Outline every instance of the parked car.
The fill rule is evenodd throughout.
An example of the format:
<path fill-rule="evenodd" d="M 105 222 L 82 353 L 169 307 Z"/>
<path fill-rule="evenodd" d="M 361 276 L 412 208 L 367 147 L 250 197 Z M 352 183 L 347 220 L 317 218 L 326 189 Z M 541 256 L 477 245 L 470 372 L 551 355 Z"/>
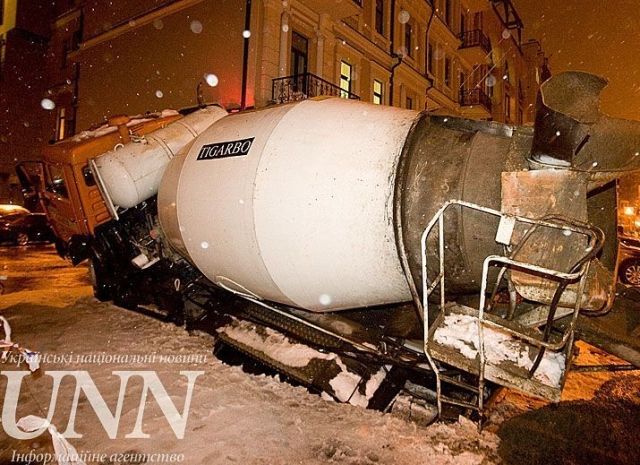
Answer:
<path fill-rule="evenodd" d="M 7 243 L 19 245 L 25 245 L 38 242 L 43 243 L 49 243 L 54 242 L 55 236 L 49 225 L 45 214 L 41 213 L 31 213 L 22 215 L 4 222 L 4 218 L 0 218 L 0 243 Z"/>
<path fill-rule="evenodd" d="M 5 219 L 10 216 L 15 217 L 27 215 L 31 212 L 23 207 L 18 205 L 8 204 L 0 204 L 0 219 Z"/>
<path fill-rule="evenodd" d="M 618 274 L 619 278 L 623 283 L 635 286 L 640 286 L 640 239 L 626 236 L 619 237 L 620 248 Z"/>

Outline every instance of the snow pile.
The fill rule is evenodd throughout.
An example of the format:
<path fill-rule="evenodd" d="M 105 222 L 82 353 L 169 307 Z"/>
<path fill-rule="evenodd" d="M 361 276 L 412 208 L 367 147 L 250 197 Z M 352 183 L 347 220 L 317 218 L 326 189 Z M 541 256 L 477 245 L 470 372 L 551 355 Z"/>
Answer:
<path fill-rule="evenodd" d="M 107 125 L 109 124 L 105 124 L 93 130 L 86 130 L 79 133 L 73 137 L 73 142 L 80 142 L 83 140 L 100 137 L 105 135 L 116 131 L 118 127 L 112 126 Z"/>
<path fill-rule="evenodd" d="M 386 376 L 386 372 L 383 366 L 378 372 L 369 378 L 365 386 L 365 393 L 364 395 L 359 392 L 358 387 L 362 380 L 361 376 L 349 371 L 340 358 L 340 357 L 331 353 L 329 359 L 333 359 L 342 371 L 329 382 L 337 399 L 344 402 L 364 408 L 368 406 L 369 402 Z"/>
<path fill-rule="evenodd" d="M 106 123 L 94 129 L 82 131 L 73 137 L 73 142 L 80 142 L 83 140 L 100 137 L 116 131 L 117 127 Z M 148 113 L 150 114 L 132 116 L 130 120 L 126 124 L 127 127 L 131 127 L 157 119 L 162 118 L 166 118 L 178 115 L 177 111 L 169 109 L 166 109 L 158 113 Z"/>
<path fill-rule="evenodd" d="M 74 267 L 59 258 L 52 246 L 44 249 L 10 250 L 0 254 L 0 273 L 9 276 L 8 293 L 0 296 L 0 310 L 11 323 L 13 332 L 28 346 L 36 346 L 45 353 L 88 355 L 103 351 L 129 360 L 121 363 L 49 362 L 46 370 L 85 370 L 89 372 L 112 415 L 120 393 L 120 381 L 112 372 L 126 370 L 151 370 L 157 373 L 178 410 L 182 410 L 186 386 L 181 370 L 206 370 L 205 376 L 196 384 L 184 439 L 178 441 L 156 400 L 150 396 L 144 411 L 144 432 L 151 436 L 143 439 L 124 438 L 135 426 L 140 412 L 137 408 L 141 385 L 133 385 L 126 392 L 130 408 L 124 407 L 116 440 L 109 437 L 90 405 L 83 399 L 77 411 L 75 429 L 83 438 L 69 439 L 82 457 L 98 454 L 177 454 L 185 465 L 248 464 L 361 465 L 417 464 L 461 465 L 502 463 L 497 452 L 500 439 L 490 431 L 479 433 L 472 423 L 434 424 L 427 428 L 414 421 L 416 412 L 404 417 L 326 401 L 304 388 L 280 382 L 277 377 L 247 374 L 239 367 L 224 365 L 211 355 L 212 338 L 208 335 L 190 334 L 184 329 L 138 313 L 126 311 L 111 304 L 98 302 L 93 298 L 85 266 Z M 17 418 L 48 405 L 52 389 L 52 377 L 44 374 L 24 381 Z M 4 434 L 0 440 L 0 463 L 17 463 L 13 454 L 54 454 L 47 431 L 35 441 L 21 441 Z M 76 384 L 69 379 L 62 383 L 52 422 L 61 427 L 69 422 Z M 194 363 L 134 363 L 130 356 L 147 354 L 193 356 L 205 355 L 207 361 Z M 0 375 L 0 392 L 5 392 L 7 378 Z M 84 458 L 87 464 L 108 463 Z"/>
<path fill-rule="evenodd" d="M 533 364 L 533 360 L 537 354 L 537 349 L 530 346 L 507 334 L 495 329 L 484 327 L 484 345 L 486 362 L 492 365 L 498 365 L 502 362 L 510 362 L 522 368 L 529 370 Z M 478 354 L 479 339 L 478 334 L 478 323 L 477 318 L 468 315 L 453 314 L 445 316 L 443 325 L 435 331 L 434 341 L 445 346 L 456 349 L 466 358 L 475 359 Z M 559 387 L 565 365 L 565 355 L 547 350 L 538 368 L 533 377 L 547 386 Z"/>
<path fill-rule="evenodd" d="M 235 320 L 234 323 L 218 329 L 218 333 L 223 333 L 232 339 L 246 346 L 263 353 L 270 358 L 288 366 L 298 368 L 306 367 L 313 359 L 334 361 L 341 370 L 329 383 L 333 390 L 333 395 L 340 401 L 365 408 L 386 376 L 386 372 L 383 367 L 367 381 L 364 395 L 359 392 L 358 388 L 362 381 L 362 377 L 350 371 L 339 356 L 333 353 L 324 353 L 305 345 L 292 342 L 284 335 L 267 327 L 264 333 L 258 333 L 252 323 L 242 320 Z"/>

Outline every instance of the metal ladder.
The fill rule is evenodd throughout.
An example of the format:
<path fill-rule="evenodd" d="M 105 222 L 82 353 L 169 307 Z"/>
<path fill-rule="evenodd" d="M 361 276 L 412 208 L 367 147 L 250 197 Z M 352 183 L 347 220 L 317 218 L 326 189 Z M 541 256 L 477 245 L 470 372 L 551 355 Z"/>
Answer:
<path fill-rule="evenodd" d="M 528 374 L 529 379 L 533 376 L 547 350 L 558 351 L 563 349 L 571 351 L 575 323 L 580 310 L 591 260 L 602 246 L 604 237 L 600 231 L 587 225 L 557 217 L 539 220 L 511 215 L 468 202 L 453 200 L 443 205 L 426 227 L 421 237 L 422 269 L 422 305 L 424 328 L 423 349 L 436 378 L 436 395 L 438 415 L 442 415 L 442 403 L 471 408 L 479 413 L 479 428 L 483 419 L 487 361 L 484 336 L 485 330 L 497 329 L 538 348 L 538 354 Z M 475 210 L 501 219 L 496 236 L 496 242 L 503 245 L 507 256 L 489 255 L 483 262 L 480 302 L 477 312 L 478 345 L 477 388 L 442 374 L 435 360 L 443 362 L 430 345 L 429 299 L 435 291 L 439 289 L 440 313 L 446 309 L 444 212 L 453 207 Z M 510 268 L 558 280 L 559 284 L 550 307 L 545 330 L 541 337 L 534 333 L 509 322 L 515 311 L 515 290 L 509 278 L 509 311 L 506 320 L 484 312 L 487 305 L 486 295 L 489 277 L 489 267 L 496 264 L 501 267 L 487 310 L 491 309 L 499 286 Z M 588 239 L 587 253 L 567 272 L 552 269 L 516 260 L 516 256 L 538 227 L 544 227 L 577 233 Z M 579 282 L 570 323 L 561 338 L 555 341 L 550 341 L 550 329 L 555 317 L 559 301 L 570 282 Z M 427 239 L 437 223 L 438 231 L 438 254 L 439 266 L 437 276 L 429 281 L 427 274 Z M 446 397 L 442 393 L 442 383 L 448 383 L 469 390 L 478 396 L 476 404 L 471 404 Z M 518 245 L 512 251 L 510 241 L 517 222 L 523 223 L 530 226 Z"/>

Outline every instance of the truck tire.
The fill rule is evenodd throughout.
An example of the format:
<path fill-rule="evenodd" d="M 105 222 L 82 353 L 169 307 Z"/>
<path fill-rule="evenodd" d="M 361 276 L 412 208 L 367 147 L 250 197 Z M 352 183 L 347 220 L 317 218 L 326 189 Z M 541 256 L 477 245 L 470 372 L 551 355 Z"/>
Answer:
<path fill-rule="evenodd" d="M 19 233 L 16 238 L 16 244 L 20 246 L 24 246 L 28 245 L 29 241 L 29 238 L 27 234 L 25 233 Z"/>
<path fill-rule="evenodd" d="M 56 237 L 54 241 L 55 248 L 57 253 L 61 258 L 65 258 L 67 254 L 67 247 L 64 241 L 63 241 L 59 238 Z"/>
<path fill-rule="evenodd" d="M 620 280 L 624 283 L 629 285 L 636 286 L 640 286 L 640 259 L 635 259 L 634 258 L 625 260 L 620 264 L 619 273 Z"/>
<path fill-rule="evenodd" d="M 90 279 L 92 284 L 94 296 L 101 301 L 107 301 L 112 299 L 112 295 L 111 288 L 108 282 L 106 271 L 97 259 L 92 258 L 88 260 Z"/>

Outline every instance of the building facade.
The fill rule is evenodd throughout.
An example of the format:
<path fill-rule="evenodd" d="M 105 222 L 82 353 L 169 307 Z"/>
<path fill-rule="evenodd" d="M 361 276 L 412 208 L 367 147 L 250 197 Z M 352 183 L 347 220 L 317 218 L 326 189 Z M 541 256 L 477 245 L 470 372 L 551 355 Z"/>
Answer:
<path fill-rule="evenodd" d="M 41 101 L 47 89 L 47 78 L 45 70 L 45 57 L 50 30 L 49 25 L 51 20 L 52 10 L 50 2 L 34 2 L 27 0 L 0 0 L 0 203 L 21 201 L 21 190 L 14 171 L 15 162 L 38 157 L 43 144 L 49 143 L 48 134 L 49 115 L 41 107 Z"/>
<path fill-rule="evenodd" d="M 75 128 L 85 128 L 119 112 L 129 114 L 215 102 L 231 110 L 257 107 L 320 95 L 333 95 L 407 108 L 517 124 L 531 123 L 537 89 L 547 71 L 543 53 L 537 42 L 521 43 L 523 24 L 510 0 L 147 0 L 131 1 L 67 0 L 53 27 L 50 57 L 61 66 L 50 90 L 57 102 L 55 130 L 57 139 Z M 213 76 L 214 87 L 206 77 Z"/>
<path fill-rule="evenodd" d="M 232 111 L 260 107 L 321 95 L 331 95 L 412 109 L 515 124 L 531 124 L 539 84 L 548 74 L 545 57 L 537 41 L 522 43 L 523 24 L 510 0 L 63 0 L 48 3 L 48 11 L 35 12 L 27 0 L 0 0 L 4 6 L 3 37 L 12 29 L 32 42 L 33 56 L 40 60 L 46 55 L 46 64 L 22 59 L 21 71 L 13 77 L 14 87 L 3 85 L 5 118 L 13 128 L 2 133 L 2 172 L 10 173 L 16 160 L 35 157 L 40 146 L 104 122 L 108 117 L 119 114 L 135 115 L 171 108 L 178 109 L 215 102 Z M 38 84 L 25 88 L 19 77 L 30 75 L 24 68 L 38 71 Z M 9 40 L 4 39 L 3 70 L 13 59 Z M 54 103 L 46 108 L 40 106 L 43 97 Z M 19 149 L 29 140 L 29 150 Z"/>

